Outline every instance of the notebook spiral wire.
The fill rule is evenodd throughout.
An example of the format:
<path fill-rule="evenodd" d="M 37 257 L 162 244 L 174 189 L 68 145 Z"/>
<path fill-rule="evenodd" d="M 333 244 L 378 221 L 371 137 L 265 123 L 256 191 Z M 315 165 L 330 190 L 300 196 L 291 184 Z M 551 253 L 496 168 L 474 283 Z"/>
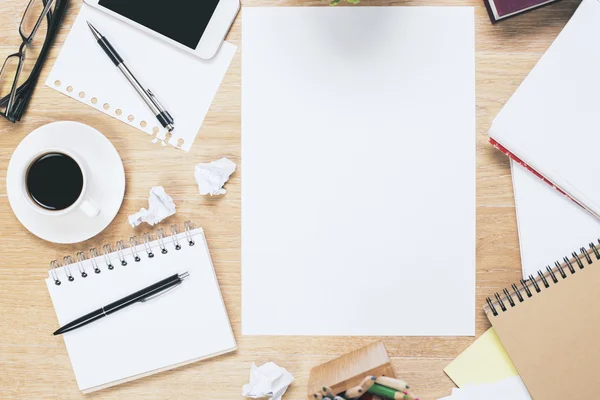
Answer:
<path fill-rule="evenodd" d="M 149 232 L 142 234 L 142 240 L 136 236 L 132 236 L 129 240 L 129 249 L 125 241 L 121 240 L 117 241 L 114 248 L 111 244 L 104 244 L 101 249 L 93 248 L 89 249 L 89 255 L 85 252 L 81 251 L 76 254 L 75 258 L 69 255 L 63 257 L 62 263 L 58 260 L 50 261 L 50 273 L 55 285 L 61 285 L 65 277 L 68 282 L 74 282 L 76 277 L 87 278 L 90 273 L 100 274 L 104 268 L 109 271 L 115 270 L 115 265 L 128 266 L 128 260 L 136 263 L 142 260 L 138 248 L 143 247 L 142 254 L 146 253 L 147 258 L 154 258 L 156 249 L 152 248 L 151 243 L 154 239 L 153 235 Z M 171 225 L 169 235 L 161 228 L 157 229 L 156 234 L 160 254 L 169 254 L 168 246 L 169 240 L 176 251 L 182 250 L 182 246 L 178 237 L 181 232 L 177 225 Z M 192 232 L 194 228 L 193 222 L 188 221 L 184 222 L 184 233 L 188 245 L 192 247 L 195 243 Z M 92 270 L 87 271 L 85 264 L 89 259 Z M 62 267 L 62 271 L 57 270 Z"/>
<path fill-rule="evenodd" d="M 556 261 L 553 268 L 546 266 L 545 270 L 539 270 L 536 276 L 530 274 L 527 280 L 522 279 L 519 281 L 520 285 L 514 284 L 511 285 L 511 290 L 504 288 L 502 293 L 495 293 L 493 297 L 486 297 L 487 306 L 494 316 L 498 316 L 500 312 L 505 312 L 519 303 L 524 302 L 526 298 L 530 298 L 571 275 L 593 263 L 590 252 L 595 256 L 596 260 L 600 260 L 600 239 L 598 239 L 598 244 L 589 243 L 589 252 L 585 247 L 581 247 L 578 253 L 572 251 L 571 258 L 564 256 L 562 262 Z"/>

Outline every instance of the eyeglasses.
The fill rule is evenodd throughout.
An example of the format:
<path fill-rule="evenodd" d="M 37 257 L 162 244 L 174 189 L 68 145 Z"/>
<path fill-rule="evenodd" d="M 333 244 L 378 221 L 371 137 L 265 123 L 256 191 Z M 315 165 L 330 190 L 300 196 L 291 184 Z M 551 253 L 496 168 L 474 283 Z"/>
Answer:
<path fill-rule="evenodd" d="M 54 39 L 67 5 L 68 0 L 30 0 L 24 13 L 19 28 L 19 34 L 22 41 L 17 53 L 9 55 L 4 62 L 0 71 L 0 114 L 13 123 L 19 121 L 24 113 L 38 79 L 49 49 Z"/>

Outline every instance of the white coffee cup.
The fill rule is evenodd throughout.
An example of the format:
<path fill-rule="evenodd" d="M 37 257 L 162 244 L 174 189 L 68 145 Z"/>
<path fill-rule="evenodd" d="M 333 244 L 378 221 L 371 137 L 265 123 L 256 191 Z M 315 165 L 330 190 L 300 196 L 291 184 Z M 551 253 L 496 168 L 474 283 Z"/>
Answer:
<path fill-rule="evenodd" d="M 95 217 L 99 215 L 101 210 L 89 197 L 88 190 L 88 181 L 90 174 L 86 165 L 73 151 L 63 148 L 46 148 L 32 155 L 29 160 L 26 167 L 22 172 L 22 176 L 20 180 L 20 190 L 25 201 L 38 213 L 50 216 L 63 216 L 78 210 L 82 212 L 89 217 Z M 33 164 L 45 155 L 54 153 L 63 154 L 73 159 L 80 169 L 83 179 L 81 191 L 78 198 L 69 207 L 59 210 L 54 210 L 46 208 L 35 202 L 32 198 L 27 183 L 27 179 L 30 168 Z"/>

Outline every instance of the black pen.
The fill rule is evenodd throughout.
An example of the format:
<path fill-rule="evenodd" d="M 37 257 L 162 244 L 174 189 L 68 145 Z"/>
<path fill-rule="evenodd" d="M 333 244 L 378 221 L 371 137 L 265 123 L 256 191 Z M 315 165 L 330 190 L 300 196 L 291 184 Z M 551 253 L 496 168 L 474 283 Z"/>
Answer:
<path fill-rule="evenodd" d="M 143 88 L 139 82 L 124 63 L 121 57 L 108 41 L 91 23 L 87 22 L 88 25 L 98 43 L 111 60 L 120 70 L 154 114 L 163 127 L 167 129 L 170 132 L 174 130 L 174 121 L 172 117 L 156 98 L 152 92 Z"/>
<path fill-rule="evenodd" d="M 149 286 L 123 298 L 85 315 L 65 325 L 52 334 L 57 335 L 74 330 L 111 314 L 135 303 L 147 301 L 156 296 L 181 284 L 183 280 L 189 276 L 188 271 L 181 274 L 175 274 L 167 278 Z"/>

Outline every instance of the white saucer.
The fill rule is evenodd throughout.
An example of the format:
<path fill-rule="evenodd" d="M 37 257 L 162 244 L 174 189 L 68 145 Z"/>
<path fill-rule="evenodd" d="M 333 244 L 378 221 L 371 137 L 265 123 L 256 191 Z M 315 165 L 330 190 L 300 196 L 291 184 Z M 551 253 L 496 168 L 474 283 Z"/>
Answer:
<path fill-rule="evenodd" d="M 87 240 L 104 230 L 116 216 L 123 201 L 125 189 L 125 175 L 121 158 L 112 143 L 98 131 L 84 124 L 68 121 L 61 121 L 39 127 L 23 139 L 13 154 L 7 170 L 7 191 L 10 204 L 17 218 L 31 233 L 47 241 L 63 244 L 75 243 Z M 45 215 L 36 211 L 23 197 L 20 180 L 33 155 L 49 148 L 61 148 L 75 152 L 89 166 L 86 195 L 102 210 L 97 217 L 89 217 L 79 209 L 62 216 Z"/>

